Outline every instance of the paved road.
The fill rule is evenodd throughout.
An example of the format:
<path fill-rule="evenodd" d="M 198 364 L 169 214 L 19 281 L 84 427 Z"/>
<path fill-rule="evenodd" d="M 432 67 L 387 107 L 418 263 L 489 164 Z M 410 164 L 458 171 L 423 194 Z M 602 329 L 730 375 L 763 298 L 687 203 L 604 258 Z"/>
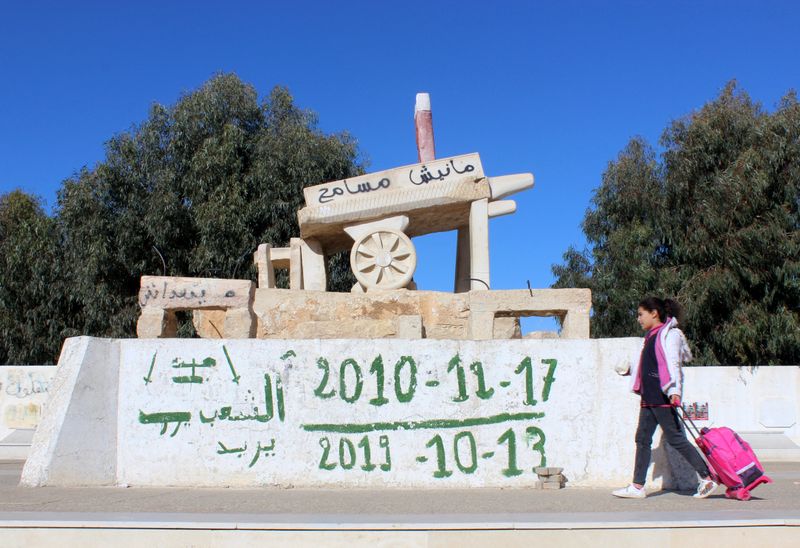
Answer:
<path fill-rule="evenodd" d="M 612 497 L 607 489 L 567 488 L 555 491 L 508 489 L 433 490 L 317 489 L 113 488 L 26 488 L 17 486 L 22 466 L 21 462 L 0 461 L 0 520 L 53 520 L 55 516 L 107 520 L 124 515 L 125 519 L 166 520 L 170 517 L 176 520 L 210 521 L 227 519 L 296 522 L 315 522 L 406 523 L 516 522 L 522 520 L 529 522 L 663 521 L 800 519 L 800 463 L 769 463 L 766 468 L 775 483 L 757 488 L 752 500 L 747 502 L 728 500 L 720 493 L 702 501 L 693 499 L 689 493 L 657 492 L 643 500 L 625 500 Z"/>

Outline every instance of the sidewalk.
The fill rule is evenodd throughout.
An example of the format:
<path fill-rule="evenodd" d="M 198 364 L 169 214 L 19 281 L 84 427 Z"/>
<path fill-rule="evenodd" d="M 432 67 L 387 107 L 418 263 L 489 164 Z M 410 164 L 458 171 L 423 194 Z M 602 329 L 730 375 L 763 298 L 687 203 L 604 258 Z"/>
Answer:
<path fill-rule="evenodd" d="M 690 528 L 696 540 L 699 529 L 709 529 L 717 540 L 727 529 L 742 538 L 742 527 L 754 529 L 748 538 L 776 545 L 800 545 L 800 463 L 768 463 L 765 468 L 775 482 L 758 488 L 749 502 L 729 500 L 720 492 L 705 500 L 694 500 L 689 493 L 658 492 L 641 501 L 612 498 L 608 489 L 567 488 L 555 491 L 482 489 L 464 490 L 360 490 L 160 488 L 25 488 L 17 486 L 22 465 L 19 461 L 0 462 L 0 537 L 11 532 L 58 529 L 62 535 L 66 530 L 127 531 L 166 530 L 278 532 L 360 532 L 363 541 L 367 532 L 505 531 L 562 533 L 573 532 L 572 536 L 553 540 L 579 545 L 587 539 L 573 534 L 579 531 L 595 534 L 614 531 L 618 540 L 623 529 L 632 542 L 642 540 L 631 536 L 636 530 L 670 530 L 669 542 L 680 541 Z M 529 536 L 516 535 L 515 542 L 530 542 Z M 416 545 L 417 534 L 401 537 Z M 428 535 L 421 545 L 429 545 L 435 538 Z"/>

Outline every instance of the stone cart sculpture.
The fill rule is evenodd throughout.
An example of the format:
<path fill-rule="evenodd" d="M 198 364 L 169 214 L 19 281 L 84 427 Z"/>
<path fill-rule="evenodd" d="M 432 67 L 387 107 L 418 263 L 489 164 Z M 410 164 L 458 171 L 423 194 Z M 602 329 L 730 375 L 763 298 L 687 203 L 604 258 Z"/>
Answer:
<path fill-rule="evenodd" d="M 501 198 L 533 186 L 533 177 L 530 173 L 491 178 L 485 177 L 479 154 L 467 154 L 322 184 L 304 189 L 306 205 L 298 213 L 301 236 L 301 260 L 292 263 L 291 270 L 299 267 L 303 273 L 298 277 L 303 289 L 325 289 L 324 257 L 349 248 L 351 268 L 358 282 L 353 292 L 410 288 L 418 257 L 410 237 L 463 228 L 468 231 L 467 237 L 459 239 L 457 261 L 461 266 L 457 273 L 456 291 L 489 288 L 488 235 L 488 218 L 515 212 L 516 203 Z M 267 272 L 268 285 L 275 276 Z M 267 271 L 271 267 L 262 259 L 262 264 Z"/>

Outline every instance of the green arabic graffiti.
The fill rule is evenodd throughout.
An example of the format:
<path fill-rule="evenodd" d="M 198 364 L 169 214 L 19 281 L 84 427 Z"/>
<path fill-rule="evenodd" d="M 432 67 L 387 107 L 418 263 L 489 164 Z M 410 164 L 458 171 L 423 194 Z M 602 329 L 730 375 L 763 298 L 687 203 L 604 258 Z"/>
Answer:
<path fill-rule="evenodd" d="M 181 425 L 181 424 L 190 422 L 191 416 L 190 412 L 177 411 L 175 412 L 160 412 L 147 414 L 140 410 L 139 413 L 139 422 L 142 424 L 162 424 L 160 435 L 163 435 L 167 430 L 167 425 L 170 423 L 175 423 L 175 428 L 169 437 L 174 437 Z"/>
<path fill-rule="evenodd" d="M 152 373 L 155 363 L 157 352 L 154 352 L 148 373 L 146 377 L 144 377 L 145 385 L 146 385 L 151 382 L 151 377 Z"/>
<path fill-rule="evenodd" d="M 173 360 L 172 368 L 177 369 L 182 369 L 187 368 L 191 369 L 191 375 L 178 376 L 172 377 L 173 382 L 180 384 L 192 383 L 197 384 L 202 384 L 204 380 L 201 376 L 196 375 L 196 368 L 208 368 L 216 366 L 216 360 L 210 357 L 206 357 L 201 363 L 197 363 L 193 357 L 192 362 L 182 362 L 177 359 Z"/>
<path fill-rule="evenodd" d="M 235 371 L 234 366 L 230 357 L 227 349 L 224 344 L 222 347 L 227 362 L 231 371 L 233 377 L 232 382 L 238 384 L 240 377 Z"/>

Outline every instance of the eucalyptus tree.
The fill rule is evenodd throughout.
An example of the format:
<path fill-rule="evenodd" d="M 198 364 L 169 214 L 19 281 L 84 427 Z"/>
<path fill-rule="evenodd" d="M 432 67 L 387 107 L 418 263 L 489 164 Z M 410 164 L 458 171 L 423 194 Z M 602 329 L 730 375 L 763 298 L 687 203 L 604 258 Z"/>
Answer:
<path fill-rule="evenodd" d="M 0 286 L 2 336 L 0 362 L 43 363 L 54 361 L 64 336 L 78 334 L 115 337 L 134 337 L 140 276 L 149 274 L 256 279 L 251 253 L 263 242 L 285 247 L 290 237 L 299 235 L 296 212 L 303 204 L 303 187 L 364 173 L 356 141 L 348 133 L 326 134 L 319 129 L 316 114 L 298 107 L 286 88 L 276 87 L 264 98 L 233 74 L 219 74 L 169 107 L 155 103 L 144 121 L 113 137 L 106 143 L 104 160 L 63 181 L 54 215 L 48 218 L 36 201 L 17 193 L 3 198 L 3 268 Z M 329 261 L 329 290 L 349 290 L 355 281 L 342 253 Z"/>
<path fill-rule="evenodd" d="M 638 334 L 634 311 L 639 297 L 653 293 L 676 297 L 686 308 L 685 328 L 697 351 L 697 362 L 735 364 L 800 364 L 800 105 L 794 92 L 788 93 L 770 113 L 730 82 L 718 97 L 697 111 L 671 123 L 662 135 L 660 157 L 641 138 L 634 138 L 605 171 L 582 224 L 590 248 L 582 252 L 571 248 L 564 254 L 564 263 L 553 267 L 557 287 L 582 286 L 593 289 L 593 336 L 621 336 Z"/>
<path fill-rule="evenodd" d="M 60 240 L 55 220 L 45 213 L 39 199 L 29 194 L 17 190 L 0 196 L 0 364 L 46 364 L 55 362 L 64 336 L 76 334 L 68 328 L 67 319 L 74 304 L 66 286 L 65 273 L 62 267 Z"/>

